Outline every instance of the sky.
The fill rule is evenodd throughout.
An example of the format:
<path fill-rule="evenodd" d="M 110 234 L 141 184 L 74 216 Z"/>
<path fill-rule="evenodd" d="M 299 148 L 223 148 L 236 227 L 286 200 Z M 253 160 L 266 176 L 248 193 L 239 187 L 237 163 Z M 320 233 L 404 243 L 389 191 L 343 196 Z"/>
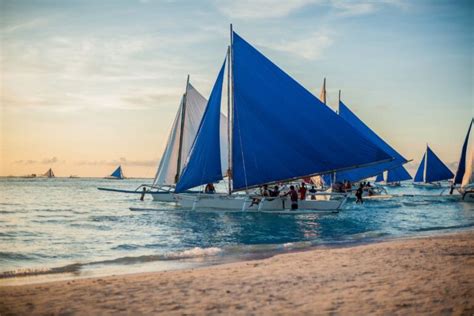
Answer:
<path fill-rule="evenodd" d="M 160 1 L 156 0 L 54 1 L 0 0 L 0 176 L 44 173 L 50 166 L 58 176 L 107 176 L 121 163 L 126 177 L 153 177 L 162 153 L 189 74 L 192 83 L 204 96 L 208 96 L 229 44 L 229 24 L 233 22 L 234 30 L 314 94 L 319 95 L 323 79 L 327 78 L 328 104 L 337 109 L 337 92 L 341 88 L 343 101 L 369 126 L 411 162 L 407 168 L 413 174 L 427 144 L 453 169 L 457 162 L 470 119 L 474 116 L 473 83 L 474 1 L 413 1 L 403 0 L 357 1 L 335 0 L 242 0 Z"/>

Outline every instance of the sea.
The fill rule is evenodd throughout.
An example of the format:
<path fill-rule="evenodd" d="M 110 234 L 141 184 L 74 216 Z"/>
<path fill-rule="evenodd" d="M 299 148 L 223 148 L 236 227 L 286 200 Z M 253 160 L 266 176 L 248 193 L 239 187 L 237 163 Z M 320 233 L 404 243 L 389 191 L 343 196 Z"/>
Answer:
<path fill-rule="evenodd" d="M 397 188 L 387 187 L 387 192 L 397 197 L 384 200 L 368 200 L 362 205 L 350 199 L 340 213 L 306 214 L 232 213 L 178 211 L 170 212 L 165 210 L 180 210 L 175 204 L 154 202 L 149 196 L 143 201 L 139 201 L 139 195 L 100 191 L 98 187 L 133 189 L 142 184 L 151 184 L 152 179 L 138 179 L 114 180 L 87 178 L 60 178 L 48 179 L 0 178 L 0 285 L 22 284 L 52 280 L 201 267 L 220 263 L 268 257 L 276 254 L 320 247 L 343 247 L 357 244 L 378 242 L 389 239 L 429 236 L 474 229 L 474 204 L 451 201 L 439 196 L 441 189 L 418 189 L 407 183 Z M 130 207 L 155 209 L 144 211 L 131 211 Z"/>

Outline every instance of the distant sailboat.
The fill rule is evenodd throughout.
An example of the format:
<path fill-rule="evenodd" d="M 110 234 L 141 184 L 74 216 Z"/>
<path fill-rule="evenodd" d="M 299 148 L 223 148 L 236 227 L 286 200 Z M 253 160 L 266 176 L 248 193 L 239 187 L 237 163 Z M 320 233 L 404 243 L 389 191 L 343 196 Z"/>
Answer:
<path fill-rule="evenodd" d="M 414 185 L 419 187 L 432 188 L 437 188 L 441 187 L 440 181 L 451 179 L 455 176 L 449 169 L 436 155 L 427 144 L 425 155 L 424 154 L 417 171 L 414 180 Z"/>
<path fill-rule="evenodd" d="M 473 122 L 472 118 L 468 129 L 462 149 L 460 158 L 457 170 L 453 180 L 453 185 L 459 185 L 458 190 L 462 196 L 464 201 L 474 202 L 474 145 L 471 139 L 471 144 L 469 144 L 469 139 Z"/>
<path fill-rule="evenodd" d="M 377 176 L 375 181 L 376 183 L 380 183 L 389 186 L 401 186 L 400 182 L 413 179 L 412 178 L 411 176 L 408 172 L 403 166 L 401 166 L 388 170 L 385 172 L 378 175 Z"/>
<path fill-rule="evenodd" d="M 52 178 L 56 177 L 55 176 L 54 173 L 51 168 L 44 174 L 43 173 L 43 177 Z"/>
<path fill-rule="evenodd" d="M 109 176 L 105 178 L 110 179 L 114 179 L 121 180 L 125 178 L 123 174 L 121 166 L 118 166 L 116 170 Z"/>

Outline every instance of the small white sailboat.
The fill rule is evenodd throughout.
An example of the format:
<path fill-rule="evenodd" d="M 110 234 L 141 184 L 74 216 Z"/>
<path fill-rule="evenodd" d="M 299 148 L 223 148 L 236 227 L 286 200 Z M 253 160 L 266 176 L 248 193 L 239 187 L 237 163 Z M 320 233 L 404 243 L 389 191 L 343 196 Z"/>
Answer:
<path fill-rule="evenodd" d="M 298 83 L 264 56 L 231 29 L 231 45 L 227 55 L 228 99 L 227 109 L 229 122 L 228 151 L 229 171 L 223 174 L 221 166 L 221 150 L 219 142 L 219 115 L 225 65 L 224 61 L 211 93 L 199 130 L 181 176 L 176 186 L 175 197 L 181 206 L 198 210 L 214 209 L 218 211 L 233 210 L 245 212 L 249 210 L 287 211 L 292 207 L 287 197 L 270 198 L 246 193 L 264 184 L 276 184 L 306 177 L 368 165 L 391 160 L 389 155 L 363 137 L 348 124 Z M 318 199 L 298 201 L 299 207 L 311 211 L 339 210 L 343 205 L 347 196 L 338 194 L 325 193 L 316 195 Z M 222 180 L 225 174 L 229 177 L 229 194 L 188 194 L 183 192 L 197 186 Z M 296 126 L 314 126 L 314 133 L 293 135 Z M 339 133 L 332 133 L 333 128 Z M 358 146 L 347 145 L 356 143 Z"/>
<path fill-rule="evenodd" d="M 449 169 L 436 155 L 427 144 L 426 150 L 421 161 L 416 173 L 413 184 L 414 186 L 422 188 L 442 188 L 440 181 L 451 179 L 455 176 Z"/>
<path fill-rule="evenodd" d="M 111 175 L 107 176 L 106 179 L 110 179 L 123 180 L 125 178 L 123 174 L 121 166 L 119 165 L 114 171 Z"/>
<path fill-rule="evenodd" d="M 461 195 L 463 201 L 470 202 L 474 202 L 474 146 L 471 139 L 471 144 L 469 144 L 471 130 L 473 123 L 472 118 L 468 129 L 462 149 L 460 158 L 457 170 L 455 175 L 453 179 L 453 185 L 457 187 L 458 191 Z"/>

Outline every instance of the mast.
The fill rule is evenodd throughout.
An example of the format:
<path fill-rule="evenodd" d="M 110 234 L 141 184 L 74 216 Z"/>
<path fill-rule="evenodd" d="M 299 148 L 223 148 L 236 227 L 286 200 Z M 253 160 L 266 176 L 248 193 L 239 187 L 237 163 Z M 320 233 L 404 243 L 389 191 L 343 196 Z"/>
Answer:
<path fill-rule="evenodd" d="M 233 27 L 230 23 L 230 45 L 228 48 L 228 64 L 227 68 L 228 72 L 227 89 L 227 101 L 228 105 L 227 112 L 227 118 L 228 122 L 227 126 L 228 148 L 228 167 L 227 174 L 229 183 L 228 184 L 228 194 L 230 195 L 232 192 L 232 141 L 231 133 L 233 121 L 231 118 L 234 101 L 233 86 Z"/>
<path fill-rule="evenodd" d="M 181 109 L 181 114 L 180 131 L 179 144 L 178 148 L 177 169 L 175 179 L 176 184 L 179 181 L 182 158 L 182 149 L 184 133 L 185 122 L 186 108 L 187 98 L 187 94 L 190 77 L 188 73 L 186 85 L 185 92 L 183 96 L 183 101 Z"/>

